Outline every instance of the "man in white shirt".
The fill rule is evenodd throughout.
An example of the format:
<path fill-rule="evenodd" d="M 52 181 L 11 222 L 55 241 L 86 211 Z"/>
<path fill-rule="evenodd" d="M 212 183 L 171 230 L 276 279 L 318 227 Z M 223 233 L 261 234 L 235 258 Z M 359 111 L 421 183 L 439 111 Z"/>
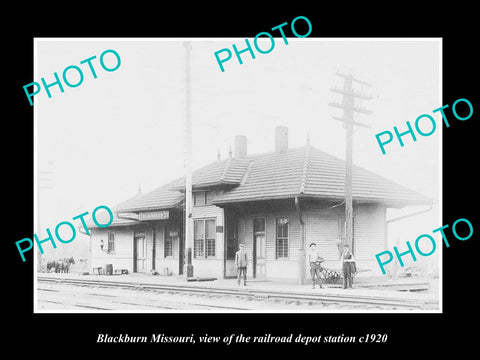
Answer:
<path fill-rule="evenodd" d="M 243 273 L 244 285 L 245 287 L 246 285 L 246 274 L 247 270 L 248 262 L 247 254 L 244 248 L 244 244 L 239 244 L 239 250 L 236 252 L 235 257 L 235 263 L 237 270 L 237 282 L 239 286 L 240 284 L 241 278 Z"/>
<path fill-rule="evenodd" d="M 313 290 L 315 288 L 315 284 L 318 279 L 319 282 L 319 287 L 322 288 L 321 273 L 323 269 L 322 268 L 321 263 L 324 259 L 320 257 L 320 256 L 316 248 L 316 244 L 315 243 L 311 243 L 309 247 L 308 258 L 307 260 L 310 266 L 310 271 L 312 282 L 312 286 Z"/>

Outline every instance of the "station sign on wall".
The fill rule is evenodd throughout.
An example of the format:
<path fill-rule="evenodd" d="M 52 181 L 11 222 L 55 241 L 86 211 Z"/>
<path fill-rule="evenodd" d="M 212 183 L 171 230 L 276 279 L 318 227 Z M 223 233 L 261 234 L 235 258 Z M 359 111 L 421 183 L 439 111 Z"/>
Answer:
<path fill-rule="evenodd" d="M 164 220 L 169 219 L 169 211 L 150 211 L 148 212 L 143 212 L 139 213 L 139 220 L 141 221 L 154 220 Z"/>

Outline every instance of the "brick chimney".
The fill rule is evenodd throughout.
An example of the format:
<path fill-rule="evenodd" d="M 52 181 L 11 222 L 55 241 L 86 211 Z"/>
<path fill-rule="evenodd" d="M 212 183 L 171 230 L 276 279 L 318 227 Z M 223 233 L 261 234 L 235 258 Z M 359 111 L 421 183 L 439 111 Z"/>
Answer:
<path fill-rule="evenodd" d="M 235 140 L 234 157 L 237 158 L 243 158 L 247 156 L 247 137 L 243 135 L 237 135 L 235 136 Z"/>
<path fill-rule="evenodd" d="M 275 152 L 283 152 L 287 150 L 288 148 L 288 127 L 282 126 L 277 126 L 275 129 Z"/>

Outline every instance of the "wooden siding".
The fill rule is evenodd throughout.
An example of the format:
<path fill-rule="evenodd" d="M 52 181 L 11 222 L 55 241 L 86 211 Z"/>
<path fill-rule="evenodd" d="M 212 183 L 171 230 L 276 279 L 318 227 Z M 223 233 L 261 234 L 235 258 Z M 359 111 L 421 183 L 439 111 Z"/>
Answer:
<path fill-rule="evenodd" d="M 164 223 L 162 223 L 157 225 L 155 229 L 156 231 L 155 238 L 156 236 L 156 264 L 163 260 L 165 257 L 164 249 L 165 243 L 164 244 L 165 236 L 165 227 Z"/>
<path fill-rule="evenodd" d="M 153 249 L 153 231 L 150 227 L 146 227 L 145 230 L 146 251 L 146 260 L 147 258 L 146 267 L 147 267 L 146 271 L 151 270 L 152 268 L 152 263 L 153 255 L 152 251 Z"/>
<path fill-rule="evenodd" d="M 225 230 L 223 209 L 219 207 L 212 205 L 201 206 L 193 207 L 192 212 L 192 216 L 193 220 L 208 219 L 216 219 L 216 227 L 222 226 L 224 232 L 216 232 L 215 257 L 209 258 L 207 259 L 223 259 L 224 253 L 224 236 Z M 178 255 L 178 243 L 177 245 L 177 257 Z"/>
<path fill-rule="evenodd" d="M 365 260 L 375 260 L 375 254 L 385 250 L 385 241 L 386 237 L 385 228 L 385 207 L 380 205 L 370 204 L 363 204 L 354 209 L 355 219 L 355 257 L 358 261 Z"/>
<path fill-rule="evenodd" d="M 165 233 L 167 225 L 167 222 L 160 222 L 155 225 L 156 237 L 156 248 L 155 267 L 156 271 L 163 275 L 167 273 L 169 274 L 178 275 L 179 273 L 179 263 L 180 251 L 179 237 L 174 237 L 172 243 L 172 256 L 165 257 Z M 176 230 L 180 231 L 181 224 L 175 224 Z M 170 225 L 170 229 L 173 227 Z M 151 263 L 150 266 L 151 269 Z"/>
<path fill-rule="evenodd" d="M 146 246 L 147 272 L 153 269 L 152 257 L 153 243 L 153 232 L 155 228 L 155 244 L 156 248 L 155 263 L 155 268 L 159 273 L 163 274 L 166 267 L 168 267 L 169 273 L 178 274 L 179 244 L 178 237 L 173 243 L 173 257 L 164 258 L 164 240 L 165 222 L 156 222 L 153 229 L 151 224 L 146 224 L 124 227 L 117 227 L 101 229 L 92 229 L 91 244 L 92 267 L 102 266 L 105 264 L 112 264 L 115 269 L 126 269 L 130 272 L 133 272 L 134 256 L 133 248 L 134 236 L 134 231 L 145 231 L 145 236 Z M 115 252 L 108 254 L 100 249 L 100 240 L 104 240 L 104 248 L 106 248 L 107 233 L 111 231 L 115 233 Z"/>
<path fill-rule="evenodd" d="M 97 228 L 91 229 L 91 267 L 100 267 L 106 264 L 112 264 L 114 269 L 126 269 L 131 272 L 133 269 L 133 227 L 111 227 L 107 228 Z M 115 237 L 115 252 L 109 253 L 106 252 L 108 236 L 108 232 L 113 232 Z M 104 243 L 104 252 L 100 248 L 100 242 L 102 239 Z"/>
<path fill-rule="evenodd" d="M 337 244 L 340 240 L 339 218 L 341 213 L 339 210 L 326 212 L 326 211 L 307 212 L 305 217 L 306 219 L 306 246 L 307 254 L 309 246 L 312 242 L 316 243 L 318 251 L 322 257 L 329 261 L 335 261 L 339 259 L 339 252 Z"/>
<path fill-rule="evenodd" d="M 289 209 L 264 212 L 257 212 L 253 209 L 238 216 L 238 232 L 239 244 L 243 242 L 252 265 L 253 258 L 253 222 L 255 218 L 266 218 L 266 273 L 268 278 L 294 278 L 298 276 L 299 267 L 298 263 L 301 245 L 301 227 L 297 212 Z M 317 206 L 317 208 L 311 207 L 304 211 L 306 249 L 308 254 L 308 247 L 311 242 L 315 242 L 320 253 L 326 260 L 326 266 L 333 268 L 341 268 L 339 246 L 341 242 L 341 235 L 342 217 L 344 217 L 344 208 L 340 206 L 327 209 Z M 369 204 L 355 204 L 354 208 L 355 226 L 355 247 L 354 252 L 357 261 L 362 268 L 370 269 L 374 267 L 375 254 L 385 249 L 385 207 L 381 205 Z M 276 240 L 276 217 L 289 217 L 289 258 L 276 258 L 275 244 Z M 248 270 L 250 277 L 252 274 L 251 265 Z M 308 263 L 305 271 L 308 275 Z"/>
<path fill-rule="evenodd" d="M 266 274 L 268 278 L 298 278 L 298 263 L 301 244 L 301 227 L 297 212 L 290 207 L 271 206 L 263 209 L 252 207 L 236 214 L 238 222 L 238 241 L 244 244 L 249 258 L 248 276 L 252 277 L 253 265 L 253 224 L 255 218 L 266 218 Z M 92 267 L 112 264 L 115 269 L 126 269 L 133 272 L 133 238 L 135 229 L 145 231 L 147 251 L 147 271 L 152 269 L 153 230 L 150 223 L 140 226 L 111 227 L 103 229 L 92 229 L 91 243 Z M 316 207 L 310 205 L 304 211 L 306 250 L 311 242 L 315 242 L 321 254 L 327 261 L 328 266 L 340 269 L 338 244 L 341 240 L 341 219 L 344 215 L 344 208 L 340 206 L 326 209 L 326 204 L 317 204 Z M 354 204 L 355 230 L 355 245 L 354 252 L 359 268 L 375 269 L 375 254 L 385 249 L 385 207 L 377 204 Z M 223 276 L 224 238 L 225 231 L 223 209 L 212 205 L 193 207 L 193 220 L 216 218 L 216 226 L 223 226 L 223 232 L 216 232 L 216 258 L 198 259 L 193 260 L 195 276 L 212 276 L 221 278 Z M 156 243 L 155 269 L 163 275 L 168 267 L 168 273 L 179 274 L 179 243 L 178 238 L 173 241 L 173 257 L 164 258 L 165 225 L 167 221 L 159 221 L 154 223 Z M 277 259 L 275 250 L 276 234 L 275 222 L 277 217 L 285 217 L 289 218 L 289 238 L 288 258 Z M 108 232 L 115 233 L 115 252 L 108 254 L 100 249 L 100 240 L 104 241 L 105 250 L 108 242 Z M 308 275 L 308 264 L 306 270 Z"/>
<path fill-rule="evenodd" d="M 248 256 L 250 267 L 249 265 L 247 275 L 252 276 L 253 270 L 253 246 L 254 234 L 253 229 L 254 219 L 259 218 L 264 218 L 266 222 L 265 232 L 266 240 L 266 277 L 278 278 L 283 277 L 279 272 L 277 265 L 281 267 L 281 264 L 295 264 L 286 272 L 280 272 L 283 274 L 288 273 L 294 278 L 298 272 L 298 264 L 299 250 L 301 246 L 300 225 L 299 219 L 297 213 L 291 210 L 280 210 L 273 212 L 257 212 L 253 209 L 252 212 L 246 213 L 238 216 L 238 235 L 239 243 L 243 243 Z M 276 259 L 276 217 L 286 217 L 289 219 L 288 240 L 288 258 Z M 292 275 L 291 268 L 296 269 Z"/>
<path fill-rule="evenodd" d="M 357 260 L 370 260 L 374 258 L 375 254 L 385 249 L 385 206 L 374 204 L 355 204 L 353 213 L 354 217 L 354 255 Z M 337 245 L 341 240 L 341 234 L 342 218 L 344 218 L 344 207 L 338 207 L 328 210 L 319 210 L 315 211 L 309 210 L 306 214 L 306 244 L 307 250 L 310 242 L 315 242 L 320 253 L 327 261 L 339 260 L 339 249 Z"/>

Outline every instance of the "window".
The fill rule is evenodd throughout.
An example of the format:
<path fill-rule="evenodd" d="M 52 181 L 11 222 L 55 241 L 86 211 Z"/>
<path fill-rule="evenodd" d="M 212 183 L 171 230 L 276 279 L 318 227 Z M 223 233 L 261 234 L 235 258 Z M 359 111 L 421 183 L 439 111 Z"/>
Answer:
<path fill-rule="evenodd" d="M 194 258 L 209 257 L 215 257 L 216 231 L 216 219 L 210 219 L 206 220 L 194 220 Z"/>
<path fill-rule="evenodd" d="M 205 253 L 206 257 L 215 257 L 215 243 L 216 228 L 216 224 L 215 220 L 211 219 L 213 220 L 205 220 Z"/>
<path fill-rule="evenodd" d="M 114 232 L 108 232 L 108 238 L 107 253 L 114 253 L 115 251 L 115 241 Z"/>
<path fill-rule="evenodd" d="M 205 192 L 201 191 L 203 192 L 194 192 L 193 197 L 194 195 L 194 206 L 204 206 L 206 203 L 206 199 Z"/>
<path fill-rule="evenodd" d="M 165 226 L 164 246 L 164 257 L 173 257 L 173 241 L 172 237 L 170 233 L 171 232 L 169 227 L 166 224 Z"/>
<path fill-rule="evenodd" d="M 345 216 L 341 216 L 339 221 L 340 227 L 340 234 L 341 242 L 345 244 L 346 238 L 346 223 Z M 355 219 L 356 218 L 352 217 L 352 242 L 351 247 L 350 249 L 352 253 L 354 253 L 355 237 Z M 342 250 L 344 249 L 339 249 Z"/>
<path fill-rule="evenodd" d="M 193 193 L 193 200 L 194 206 L 200 206 L 211 205 L 212 200 L 215 196 L 215 192 L 213 191 L 198 191 Z"/>
<path fill-rule="evenodd" d="M 202 220 L 198 221 L 194 221 L 194 258 L 204 257 L 204 222 L 205 221 Z"/>
<path fill-rule="evenodd" d="M 211 203 L 215 196 L 216 195 L 214 191 L 207 191 L 205 197 L 206 195 L 206 201 L 205 199 L 206 205 L 211 205 Z"/>
<path fill-rule="evenodd" d="M 254 219 L 254 233 L 265 233 L 265 219 L 263 218 L 258 218 Z"/>
<path fill-rule="evenodd" d="M 288 258 L 288 217 L 281 217 L 276 219 L 276 258 Z"/>

